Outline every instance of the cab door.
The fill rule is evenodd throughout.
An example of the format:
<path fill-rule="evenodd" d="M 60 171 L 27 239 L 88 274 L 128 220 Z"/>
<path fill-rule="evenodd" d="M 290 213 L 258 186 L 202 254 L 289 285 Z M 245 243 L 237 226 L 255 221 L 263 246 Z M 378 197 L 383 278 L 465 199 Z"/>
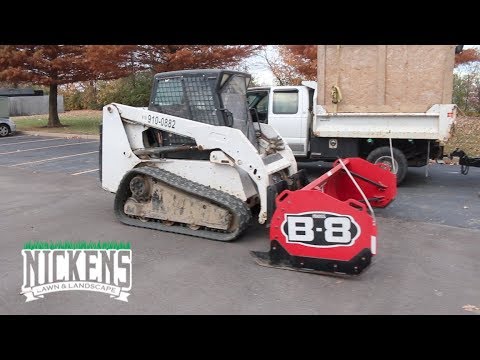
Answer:
<path fill-rule="evenodd" d="M 292 150 L 295 156 L 306 156 L 308 151 L 307 141 L 308 139 L 308 94 L 305 87 L 285 86 L 279 87 L 272 87 L 270 91 L 270 96 L 268 110 L 268 123 L 275 128 L 288 144 Z"/>

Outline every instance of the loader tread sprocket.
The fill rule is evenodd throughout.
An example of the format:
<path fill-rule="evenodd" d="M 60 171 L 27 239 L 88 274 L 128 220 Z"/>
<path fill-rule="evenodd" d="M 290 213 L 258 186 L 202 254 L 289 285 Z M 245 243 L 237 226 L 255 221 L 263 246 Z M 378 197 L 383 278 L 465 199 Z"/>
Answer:
<path fill-rule="evenodd" d="M 221 241 L 231 241 L 236 239 L 247 227 L 251 219 L 251 214 L 250 210 L 244 202 L 238 198 L 229 194 L 189 180 L 159 168 L 145 167 L 140 167 L 130 171 L 123 177 L 116 194 L 114 204 L 114 209 L 117 219 L 123 223 L 128 225 L 175 233 Z M 137 175 L 146 175 L 175 189 L 189 195 L 193 195 L 196 198 L 201 198 L 228 210 L 232 215 L 232 220 L 236 225 L 235 229 L 229 232 L 206 228 L 196 230 L 184 225 L 177 223 L 173 225 L 168 225 L 164 224 L 160 221 L 153 219 L 147 221 L 143 221 L 138 218 L 127 215 L 124 211 L 124 205 L 131 193 L 129 186 L 130 180 Z"/>

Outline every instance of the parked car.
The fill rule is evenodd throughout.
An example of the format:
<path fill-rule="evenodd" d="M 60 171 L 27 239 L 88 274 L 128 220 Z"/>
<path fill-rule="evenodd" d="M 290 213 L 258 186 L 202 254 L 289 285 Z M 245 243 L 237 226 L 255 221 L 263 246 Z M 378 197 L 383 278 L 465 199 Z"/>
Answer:
<path fill-rule="evenodd" d="M 4 117 L 0 118 L 0 137 L 4 137 L 10 134 L 12 134 L 16 132 L 16 124 L 9 118 L 2 118 Z"/>

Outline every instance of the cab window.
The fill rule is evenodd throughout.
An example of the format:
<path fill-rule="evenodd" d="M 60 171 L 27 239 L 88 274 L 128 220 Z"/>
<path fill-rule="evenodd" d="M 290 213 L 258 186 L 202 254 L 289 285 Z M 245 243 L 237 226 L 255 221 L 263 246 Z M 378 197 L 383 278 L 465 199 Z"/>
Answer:
<path fill-rule="evenodd" d="M 286 91 L 274 91 L 273 98 L 273 114 L 296 114 L 298 111 L 298 90 L 290 90 Z"/>

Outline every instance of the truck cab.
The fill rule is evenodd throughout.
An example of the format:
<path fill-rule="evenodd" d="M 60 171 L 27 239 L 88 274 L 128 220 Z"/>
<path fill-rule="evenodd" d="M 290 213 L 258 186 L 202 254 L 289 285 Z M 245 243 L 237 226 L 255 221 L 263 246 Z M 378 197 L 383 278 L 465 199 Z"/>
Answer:
<path fill-rule="evenodd" d="M 296 157 L 307 157 L 309 152 L 309 135 L 314 114 L 313 106 L 315 89 L 311 84 L 311 87 L 305 86 L 284 86 L 262 87 L 249 88 L 247 92 L 249 108 L 250 107 L 253 120 L 258 122 L 267 123 L 276 129 L 282 137 L 286 140 Z"/>

